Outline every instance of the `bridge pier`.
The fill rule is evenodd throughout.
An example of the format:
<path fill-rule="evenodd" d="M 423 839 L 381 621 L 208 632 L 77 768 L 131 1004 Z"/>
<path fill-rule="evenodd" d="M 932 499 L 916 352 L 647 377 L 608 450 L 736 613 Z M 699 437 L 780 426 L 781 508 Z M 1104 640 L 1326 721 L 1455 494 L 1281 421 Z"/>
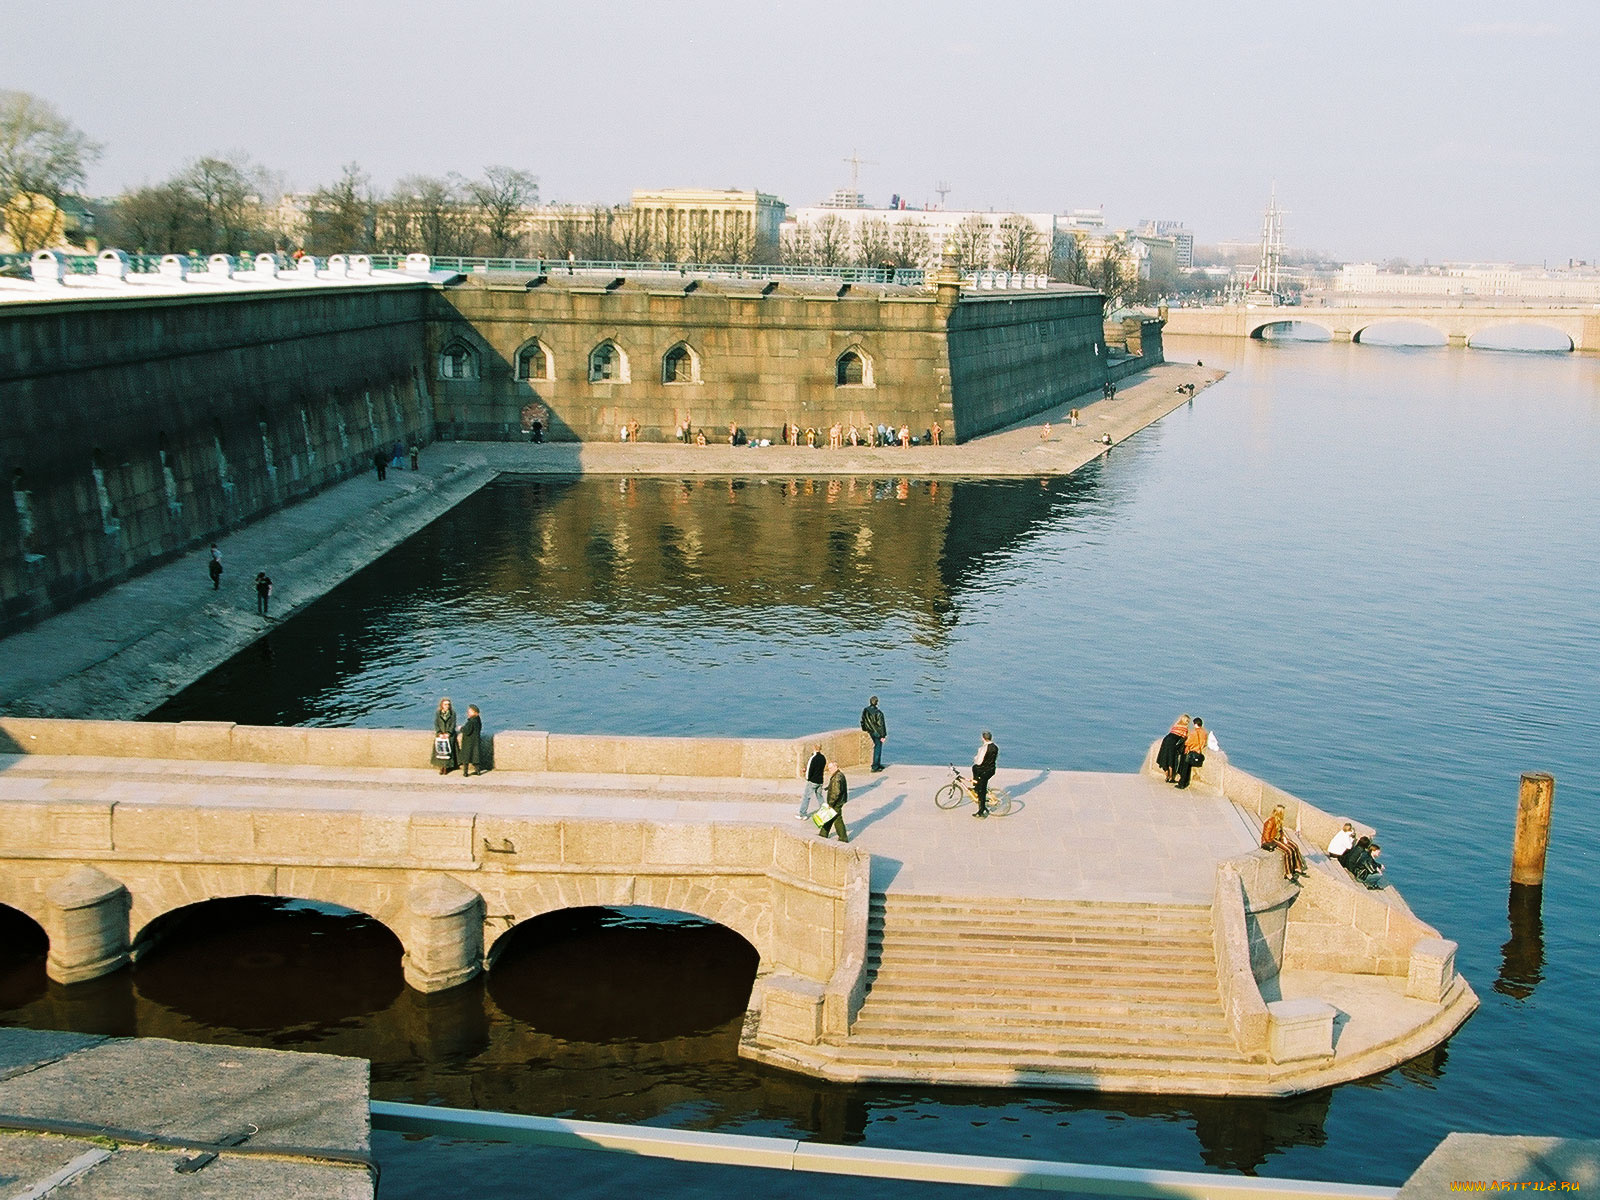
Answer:
<path fill-rule="evenodd" d="M 1353 340 L 1353 331 L 1348 328 L 1341 329 L 1337 327 L 1331 331 L 1331 341 L 1335 343 L 1351 343 Z"/>
<path fill-rule="evenodd" d="M 130 943 L 129 928 L 130 896 L 126 886 L 95 868 L 84 865 L 69 873 L 46 893 L 46 909 L 43 924 L 50 942 L 45 971 L 50 979 L 63 985 L 90 980 L 115 971 L 128 963 Z"/>
<path fill-rule="evenodd" d="M 407 894 L 402 934 L 405 947 L 402 968 L 406 983 L 421 993 L 441 992 L 472 980 L 482 969 L 483 951 L 484 902 L 480 894 L 448 876 L 412 888 Z"/>
<path fill-rule="evenodd" d="M 1451 331 L 1447 333 L 1448 346 L 1452 348 L 1467 348 L 1470 336 L 1467 332 Z"/>

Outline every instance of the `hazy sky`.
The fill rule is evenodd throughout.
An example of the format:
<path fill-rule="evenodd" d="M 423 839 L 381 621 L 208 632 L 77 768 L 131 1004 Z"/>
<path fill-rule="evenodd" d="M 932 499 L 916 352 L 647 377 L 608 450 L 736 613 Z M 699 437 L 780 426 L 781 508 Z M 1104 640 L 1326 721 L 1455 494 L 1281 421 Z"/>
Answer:
<path fill-rule="evenodd" d="M 844 158 L 859 150 L 862 189 L 876 205 L 898 192 L 914 204 L 936 201 L 935 183 L 949 181 L 949 206 L 1057 211 L 1102 205 L 1115 225 L 1146 217 L 1185 219 L 1201 242 L 1256 237 L 1269 188 L 1276 181 L 1291 244 L 1350 257 L 1551 261 L 1600 255 L 1600 2 L 1205 3 L 944 2 L 740 3 L 343 0 L 198 0 L 0 0 L 0 24 L 9 42 L 0 84 L 45 96 L 106 148 L 89 189 L 100 194 L 165 177 L 197 154 L 242 150 L 304 189 L 329 180 L 354 159 L 383 187 L 405 173 L 475 172 L 501 162 L 536 172 L 546 201 L 622 201 L 635 186 L 760 187 L 795 205 L 814 203 L 850 178 Z"/>

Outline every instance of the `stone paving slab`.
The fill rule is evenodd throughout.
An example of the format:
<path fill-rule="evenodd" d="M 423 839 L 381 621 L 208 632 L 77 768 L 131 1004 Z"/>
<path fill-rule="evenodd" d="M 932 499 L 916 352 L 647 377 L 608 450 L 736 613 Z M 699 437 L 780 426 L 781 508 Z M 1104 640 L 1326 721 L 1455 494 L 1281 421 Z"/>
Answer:
<path fill-rule="evenodd" d="M 243 1132 L 251 1147 L 365 1153 L 369 1150 L 368 1062 L 329 1055 L 182 1043 L 163 1039 L 111 1039 L 18 1029 L 0 1031 L 0 1061 L 26 1065 L 0 1080 L 0 1113 L 31 1120 L 102 1126 L 148 1135 L 209 1142 Z M 175 1167 L 195 1152 L 66 1134 L 0 1132 L 0 1196 L 56 1194 L 33 1191 L 76 1163 L 83 1171 L 69 1183 L 57 1180 L 64 1196 L 126 1200 L 142 1197 L 255 1200 L 371 1200 L 372 1178 L 362 1167 L 298 1158 L 265 1158 L 223 1154 L 197 1172 L 178 1174 Z"/>
<path fill-rule="evenodd" d="M 1395 1200 L 1434 1200 L 1462 1191 L 1481 1191 L 1499 1194 L 1526 1194 L 1535 1192 L 1534 1184 L 1547 1185 L 1539 1192 L 1558 1194 L 1591 1191 L 1600 1186 L 1600 1140 L 1496 1135 L 1454 1132 L 1447 1136 L 1400 1189 Z M 1502 1186 L 1456 1188 L 1451 1184 L 1493 1184 L 1497 1182 Z"/>
<path fill-rule="evenodd" d="M 852 792 L 845 816 L 854 842 L 873 854 L 873 889 L 909 894 L 1210 905 L 1217 861 L 1252 849 L 1254 832 L 1230 801 L 1198 787 L 1181 792 L 1148 775 L 1001 769 L 995 781 L 1013 791 L 1019 806 L 1010 816 L 975 821 L 971 803 L 950 812 L 935 807 L 932 794 L 950 777 L 947 768 L 894 764 L 881 773 L 847 772 Z M 470 779 L 405 768 L 370 769 L 43 756 L 0 756 L 0 799 L 47 803 L 65 798 L 153 807 L 167 805 L 395 813 L 460 811 L 499 815 L 771 824 L 812 836 L 811 827 L 796 820 L 801 781 L 698 779 L 678 777 L 496 772 Z"/>

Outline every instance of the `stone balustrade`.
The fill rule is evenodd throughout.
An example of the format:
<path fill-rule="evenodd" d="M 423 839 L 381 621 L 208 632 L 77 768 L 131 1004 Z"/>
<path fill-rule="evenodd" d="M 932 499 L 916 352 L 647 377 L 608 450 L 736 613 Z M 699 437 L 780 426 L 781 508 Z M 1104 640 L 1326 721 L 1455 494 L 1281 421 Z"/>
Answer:
<path fill-rule="evenodd" d="M 0 716 L 0 754 L 36 754 L 343 767 L 429 767 L 433 733 L 422 730 L 251 726 L 225 722 L 137 722 L 27 718 Z M 484 738 L 490 765 L 503 770 L 767 779 L 799 778 L 812 747 L 821 744 L 825 755 L 845 768 L 870 762 L 870 740 L 859 730 L 843 729 L 792 739 L 684 737 L 678 738 L 559 734 L 537 731 L 501 731 Z"/>

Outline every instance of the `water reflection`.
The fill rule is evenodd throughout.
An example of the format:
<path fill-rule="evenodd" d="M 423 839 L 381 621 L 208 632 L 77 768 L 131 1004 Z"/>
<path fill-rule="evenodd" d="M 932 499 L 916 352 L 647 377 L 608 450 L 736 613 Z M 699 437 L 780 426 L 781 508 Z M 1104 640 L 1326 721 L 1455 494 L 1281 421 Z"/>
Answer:
<path fill-rule="evenodd" d="M 1545 961 L 1542 910 L 1542 886 L 1511 883 L 1508 902 L 1509 940 L 1501 947 L 1502 965 L 1494 986 L 1496 991 L 1518 1000 L 1528 1000 L 1543 978 Z"/>
<path fill-rule="evenodd" d="M 363 723 L 409 690 L 415 674 L 437 674 L 443 652 L 457 693 L 480 683 L 494 699 L 499 727 L 546 727 L 548 689 L 533 686 L 522 696 L 504 667 L 515 662 L 534 673 L 540 654 L 565 650 L 578 658 L 649 659 L 647 676 L 703 670 L 712 648 L 753 633 L 766 639 L 758 654 L 807 653 L 827 644 L 946 647 L 964 593 L 1001 559 L 1094 494 L 1098 472 L 1069 479 L 1002 484 L 897 478 L 799 479 L 503 479 L 490 486 L 151 714 L 154 719 L 226 719 L 254 723 Z M 655 695 L 640 697 L 646 711 L 659 710 Z"/>

